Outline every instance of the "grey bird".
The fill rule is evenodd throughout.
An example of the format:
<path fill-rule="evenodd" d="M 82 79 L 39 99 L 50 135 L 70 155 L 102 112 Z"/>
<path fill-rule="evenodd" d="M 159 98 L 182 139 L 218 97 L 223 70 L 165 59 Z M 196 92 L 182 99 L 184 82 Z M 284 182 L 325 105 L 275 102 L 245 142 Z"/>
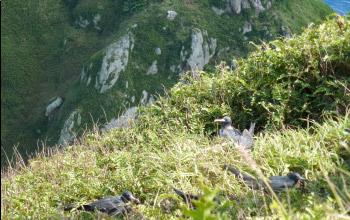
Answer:
<path fill-rule="evenodd" d="M 221 124 L 221 128 L 219 132 L 219 136 L 233 140 L 236 143 L 242 146 L 246 149 L 251 149 L 254 143 L 254 141 L 253 137 L 254 133 L 255 123 L 251 123 L 250 126 L 249 130 L 245 129 L 244 129 L 242 133 L 238 130 L 233 127 L 231 118 L 229 116 L 225 116 L 225 117 L 221 119 L 217 119 L 213 122 L 217 122 Z"/>
<path fill-rule="evenodd" d="M 195 200 L 199 200 L 200 198 L 200 196 L 187 193 L 185 193 L 182 191 L 178 189 L 174 188 L 175 193 L 180 196 L 187 205 L 192 209 L 196 208 L 195 207 L 194 203 L 191 201 Z"/>
<path fill-rule="evenodd" d="M 139 199 L 135 198 L 132 193 L 128 191 L 124 191 L 121 196 L 114 196 L 106 197 L 91 203 L 84 205 L 76 207 L 73 206 L 75 205 L 69 205 L 65 207 L 64 208 L 65 211 L 69 211 L 75 208 L 78 210 L 82 210 L 91 212 L 98 211 L 105 213 L 112 216 L 120 215 L 124 215 L 132 211 L 131 206 L 130 206 L 126 203 L 131 202 L 135 202 L 133 203 L 138 204 L 140 203 Z"/>
<path fill-rule="evenodd" d="M 277 191 L 281 191 L 298 186 L 303 187 L 306 180 L 298 173 L 296 172 L 292 172 L 285 176 L 272 176 L 268 178 L 268 183 L 272 189 L 274 191 L 279 192 Z M 224 169 L 226 169 L 236 176 L 236 177 L 241 179 L 246 185 L 253 189 L 263 189 L 268 192 L 268 188 L 266 185 L 263 180 L 256 179 L 252 176 L 246 173 L 240 171 L 235 167 L 231 165 L 224 165 Z"/>

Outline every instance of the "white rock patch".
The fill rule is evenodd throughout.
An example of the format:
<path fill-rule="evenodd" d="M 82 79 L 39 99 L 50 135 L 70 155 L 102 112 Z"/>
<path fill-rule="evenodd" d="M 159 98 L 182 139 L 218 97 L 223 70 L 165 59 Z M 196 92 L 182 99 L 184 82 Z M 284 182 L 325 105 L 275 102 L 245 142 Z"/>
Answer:
<path fill-rule="evenodd" d="M 175 11 L 170 10 L 168 11 L 167 12 L 167 19 L 171 21 L 175 19 L 177 15 L 177 12 Z"/>
<path fill-rule="evenodd" d="M 69 144 L 76 138 L 76 134 L 73 130 L 75 125 L 79 126 L 81 123 L 81 116 L 79 112 L 77 111 L 73 111 L 70 115 L 68 119 L 66 120 L 60 133 L 60 137 L 58 141 L 58 144 L 64 146 L 68 145 Z"/>
<path fill-rule="evenodd" d="M 160 48 L 156 48 L 155 51 L 156 55 L 161 55 L 161 49 Z"/>
<path fill-rule="evenodd" d="M 149 68 L 146 74 L 147 75 L 153 75 L 157 74 L 158 70 L 157 65 L 157 60 L 156 60 L 154 61 L 153 61 L 151 66 Z"/>
<path fill-rule="evenodd" d="M 86 28 L 90 23 L 87 19 L 85 19 L 81 16 L 79 16 L 79 19 L 74 22 L 78 25 L 78 26 L 82 28 Z"/>
<path fill-rule="evenodd" d="M 47 117 L 56 109 L 60 107 L 63 103 L 63 99 L 61 97 L 57 97 L 53 99 L 46 108 L 45 116 Z"/>
<path fill-rule="evenodd" d="M 117 118 L 112 118 L 111 121 L 104 125 L 102 129 L 101 128 L 102 132 L 105 132 L 114 128 L 129 128 L 131 123 L 129 122 L 134 121 L 137 115 L 137 107 L 132 107 L 128 109 L 123 113 L 123 114 L 116 119 Z"/>
<path fill-rule="evenodd" d="M 192 52 L 190 56 L 187 60 L 187 64 L 188 64 L 191 70 L 202 70 L 204 66 L 208 63 L 215 53 L 215 52 L 217 45 L 217 40 L 212 38 L 209 39 L 207 43 L 206 39 L 205 41 L 203 36 L 207 37 L 207 32 L 205 31 L 202 32 L 200 29 L 195 28 L 192 32 L 192 41 L 191 46 Z"/>
<path fill-rule="evenodd" d="M 243 27 L 243 34 L 248 33 L 252 31 L 252 26 L 250 22 L 245 22 L 244 26 Z"/>
<path fill-rule="evenodd" d="M 224 12 L 225 14 L 225 10 L 217 8 L 218 7 L 213 6 L 211 7 L 214 13 L 219 16 L 223 14 Z"/>
<path fill-rule="evenodd" d="M 250 2 L 253 8 L 255 8 L 256 12 L 260 12 L 265 10 L 265 9 L 262 4 L 261 1 L 262 0 L 250 0 Z"/>
<path fill-rule="evenodd" d="M 106 53 L 103 59 L 102 65 L 100 70 L 97 75 L 95 87 L 96 89 L 100 90 L 100 93 L 103 93 L 112 88 L 118 79 L 121 72 L 125 70 L 127 66 L 130 52 L 133 48 L 134 42 L 134 38 L 130 32 L 122 37 L 115 43 L 111 44 L 110 46 L 106 48 Z"/>
<path fill-rule="evenodd" d="M 101 15 L 100 14 L 96 14 L 93 19 L 94 28 L 98 30 L 102 30 L 101 29 L 98 25 L 98 24 L 101 20 Z"/>
<path fill-rule="evenodd" d="M 140 104 L 145 105 L 147 103 L 148 93 L 147 91 L 143 90 L 142 92 L 142 96 L 140 102 Z"/>

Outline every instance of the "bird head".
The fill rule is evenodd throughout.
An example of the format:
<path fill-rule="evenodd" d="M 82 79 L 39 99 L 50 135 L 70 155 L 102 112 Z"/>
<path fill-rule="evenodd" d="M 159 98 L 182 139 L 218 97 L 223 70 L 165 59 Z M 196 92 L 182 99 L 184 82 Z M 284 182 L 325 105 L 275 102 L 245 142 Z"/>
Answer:
<path fill-rule="evenodd" d="M 289 172 L 288 177 L 296 182 L 296 183 L 301 181 L 305 181 L 306 179 L 302 177 L 299 173 L 295 172 L 291 172 L 293 173 L 290 173 Z"/>
<path fill-rule="evenodd" d="M 232 121 L 230 117 L 228 116 L 226 116 L 220 119 L 215 119 L 214 122 L 218 122 L 219 123 L 224 127 L 228 125 L 232 125 Z"/>
<path fill-rule="evenodd" d="M 134 197 L 132 193 L 129 191 L 125 191 L 123 192 L 121 197 L 124 202 L 133 202 L 137 204 L 140 204 L 140 200 Z"/>

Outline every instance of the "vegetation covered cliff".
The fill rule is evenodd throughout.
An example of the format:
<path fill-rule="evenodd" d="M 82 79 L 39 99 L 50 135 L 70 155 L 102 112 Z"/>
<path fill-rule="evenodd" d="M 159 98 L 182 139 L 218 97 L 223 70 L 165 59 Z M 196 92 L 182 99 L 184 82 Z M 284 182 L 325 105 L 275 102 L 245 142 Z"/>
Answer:
<path fill-rule="evenodd" d="M 1 105 L 2 111 L 1 136 L 3 149 L 2 162 L 6 161 L 5 152 L 11 158 L 14 144 L 18 144 L 18 151 L 23 154 L 33 152 L 37 147 L 37 139 L 43 140 L 47 145 L 68 143 L 96 123 L 105 130 L 114 127 L 122 127 L 127 125 L 126 120 L 135 116 L 137 106 L 151 103 L 158 94 L 164 94 L 164 88 L 168 89 L 177 82 L 181 74 L 188 70 L 196 72 L 204 68 L 213 71 L 215 65 L 224 60 L 233 68 L 235 64 L 232 59 L 246 55 L 248 51 L 254 49 L 250 41 L 258 43 L 284 36 L 290 37 L 294 33 L 298 33 L 311 22 L 318 23 L 332 11 L 320 0 L 297 1 L 293 0 L 284 1 L 229 0 L 213 1 L 135 0 L 131 1 L 117 0 L 89 1 L 72 0 L 54 1 L 28 1 L 8 0 L 1 4 L 2 13 L 1 26 L 3 31 L 1 39 L 2 55 L 2 94 Z"/>
<path fill-rule="evenodd" d="M 237 60 L 235 71 L 223 64 L 213 70 L 199 73 L 194 77 L 186 74 L 165 96 L 147 107 L 142 108 L 138 118 L 129 129 L 113 129 L 103 134 L 98 132 L 85 134 L 81 140 L 66 148 L 54 150 L 31 159 L 28 165 L 20 165 L 15 169 L 10 169 L 2 175 L 1 190 L 1 219 L 28 218 L 97 217 L 98 213 L 92 214 L 77 211 L 63 212 L 62 207 L 67 204 L 82 204 L 109 195 L 119 194 L 127 188 L 142 200 L 142 204 L 134 207 L 133 218 L 176 219 L 189 215 L 196 216 L 204 215 L 209 219 L 223 219 L 259 217 L 310 219 L 344 219 L 349 212 L 350 158 L 350 133 L 344 129 L 350 127 L 349 109 L 350 97 L 349 89 L 350 81 L 350 19 L 338 16 L 318 26 L 312 25 L 301 34 L 290 39 L 282 39 L 259 45 L 247 58 Z M 277 194 L 267 194 L 261 191 L 252 190 L 222 168 L 223 164 L 233 164 L 246 171 L 259 172 L 266 176 L 283 175 L 296 170 L 308 180 L 304 190 L 293 189 Z M 251 153 L 243 153 L 224 140 L 212 135 L 217 129 L 212 120 L 223 115 L 231 115 L 235 127 L 242 129 L 248 126 L 251 121 L 257 121 L 258 133 L 255 138 L 255 146 Z M 207 212 L 199 213 L 202 209 L 193 212 L 183 211 L 182 202 L 173 194 L 173 187 L 197 193 L 206 191 L 203 185 L 218 193 L 220 203 L 213 202 L 210 191 L 200 207 L 206 207 Z"/>

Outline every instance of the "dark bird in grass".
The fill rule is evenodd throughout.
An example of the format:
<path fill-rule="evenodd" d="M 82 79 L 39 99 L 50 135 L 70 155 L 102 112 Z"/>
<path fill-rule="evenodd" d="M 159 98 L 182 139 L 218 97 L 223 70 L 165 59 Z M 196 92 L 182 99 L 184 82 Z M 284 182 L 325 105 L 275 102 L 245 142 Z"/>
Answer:
<path fill-rule="evenodd" d="M 196 208 L 195 207 L 195 206 L 192 201 L 195 200 L 199 200 L 200 198 L 200 196 L 187 193 L 185 193 L 182 191 L 175 188 L 174 189 L 175 193 L 180 196 L 187 205 L 192 209 Z"/>
<path fill-rule="evenodd" d="M 92 203 L 76 207 L 73 205 L 69 205 L 65 207 L 64 208 L 65 211 L 69 211 L 75 208 L 75 209 L 80 210 L 92 212 L 99 211 L 107 214 L 111 216 L 121 215 L 125 215 L 130 212 L 132 211 L 131 206 L 127 203 L 132 202 L 138 204 L 140 203 L 139 199 L 135 198 L 132 193 L 128 191 L 124 191 L 122 195 L 120 196 L 112 196 L 103 198 Z"/>
<path fill-rule="evenodd" d="M 272 189 L 272 190 L 277 192 L 280 191 L 287 190 L 285 189 L 296 187 L 294 186 L 302 187 L 304 186 L 305 180 L 300 174 L 296 172 L 292 172 L 285 176 L 272 176 L 268 178 L 268 183 Z M 268 192 L 268 188 L 266 185 L 263 180 L 256 179 L 252 176 L 249 174 L 240 171 L 235 167 L 231 165 L 226 165 L 225 164 L 224 169 L 226 169 L 236 176 L 236 177 L 240 179 L 248 186 L 253 189 L 263 189 Z"/>
<path fill-rule="evenodd" d="M 254 143 L 254 141 L 253 137 L 254 133 L 255 123 L 251 123 L 249 130 L 245 129 L 242 133 L 238 130 L 233 127 L 231 118 L 227 116 L 223 117 L 225 118 L 219 119 L 217 119 L 213 122 L 217 122 L 221 124 L 221 128 L 219 132 L 219 136 L 230 139 L 241 146 L 242 146 L 246 149 L 251 149 Z"/>

